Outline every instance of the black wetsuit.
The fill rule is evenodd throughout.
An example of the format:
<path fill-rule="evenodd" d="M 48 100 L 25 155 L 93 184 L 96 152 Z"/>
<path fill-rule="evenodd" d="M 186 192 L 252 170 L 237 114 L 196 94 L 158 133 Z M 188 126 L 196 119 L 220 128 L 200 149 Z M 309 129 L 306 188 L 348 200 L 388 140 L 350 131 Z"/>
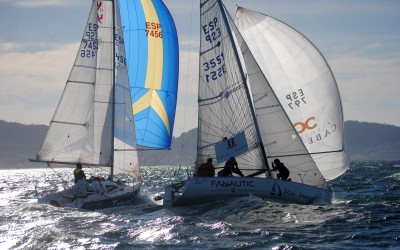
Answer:
<path fill-rule="evenodd" d="M 289 176 L 290 172 L 289 171 L 284 165 L 283 163 L 279 162 L 279 163 L 275 165 L 274 169 L 279 171 L 279 173 L 277 175 L 277 179 L 287 180 Z"/>

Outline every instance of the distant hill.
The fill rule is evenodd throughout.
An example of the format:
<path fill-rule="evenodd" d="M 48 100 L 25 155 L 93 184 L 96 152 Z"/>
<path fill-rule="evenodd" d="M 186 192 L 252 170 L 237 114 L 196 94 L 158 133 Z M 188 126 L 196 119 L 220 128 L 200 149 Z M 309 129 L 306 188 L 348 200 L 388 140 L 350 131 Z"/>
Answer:
<path fill-rule="evenodd" d="M 38 150 L 42 142 L 47 130 L 47 126 L 43 125 L 26 125 L 18 123 L 12 122 L 0 121 L 0 167 L 2 168 L 27 167 L 32 165 L 28 159 L 31 158 L 35 158 Z"/>
<path fill-rule="evenodd" d="M 351 160 L 400 160 L 400 127 L 383 124 L 352 121 L 345 121 L 345 142 L 346 150 Z"/>
<path fill-rule="evenodd" d="M 351 160 L 400 160 L 400 127 L 382 124 L 353 121 L 345 121 L 345 142 L 346 150 Z M 27 160 L 35 157 L 45 135 L 47 128 L 45 125 L 27 125 L 0 120 L 0 168 L 10 168 L 36 166 Z M 180 165 L 193 164 L 196 156 L 196 139 L 197 129 L 193 129 L 173 139 L 171 150 L 153 150 L 139 151 L 139 159 L 141 165 Z"/>

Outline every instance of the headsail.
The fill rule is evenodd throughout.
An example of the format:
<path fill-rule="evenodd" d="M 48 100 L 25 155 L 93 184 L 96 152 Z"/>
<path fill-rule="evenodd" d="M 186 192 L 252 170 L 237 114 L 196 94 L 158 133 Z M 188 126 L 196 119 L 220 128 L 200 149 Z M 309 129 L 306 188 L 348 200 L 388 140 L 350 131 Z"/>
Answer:
<path fill-rule="evenodd" d="M 177 96 L 177 92 L 178 72 L 179 68 L 178 61 L 178 43 L 177 34 L 174 22 L 167 8 L 161 0 L 121 0 L 120 3 L 121 16 L 124 33 L 128 63 L 128 70 L 131 87 L 133 108 L 136 131 L 136 136 L 138 145 L 156 148 L 166 148 L 170 147 L 174 124 Z"/>
<path fill-rule="evenodd" d="M 293 124 L 323 175 L 327 179 L 333 179 L 347 171 L 349 160 L 344 150 L 343 131 L 343 117 L 340 96 L 334 77 L 326 61 L 321 54 L 309 40 L 293 28 L 273 18 L 260 13 L 239 7 L 235 22 L 254 56 Z"/>

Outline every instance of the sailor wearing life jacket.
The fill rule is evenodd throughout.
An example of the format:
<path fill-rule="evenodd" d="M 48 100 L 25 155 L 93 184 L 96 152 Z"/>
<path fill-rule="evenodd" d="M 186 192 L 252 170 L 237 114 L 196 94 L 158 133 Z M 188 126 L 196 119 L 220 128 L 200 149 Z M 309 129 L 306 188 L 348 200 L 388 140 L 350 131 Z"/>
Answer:
<path fill-rule="evenodd" d="M 82 165 L 81 163 L 77 163 L 73 173 L 74 173 L 74 179 L 75 177 L 74 181 L 75 185 L 78 181 L 78 180 L 82 179 L 86 179 L 86 176 L 83 170 L 82 169 Z"/>

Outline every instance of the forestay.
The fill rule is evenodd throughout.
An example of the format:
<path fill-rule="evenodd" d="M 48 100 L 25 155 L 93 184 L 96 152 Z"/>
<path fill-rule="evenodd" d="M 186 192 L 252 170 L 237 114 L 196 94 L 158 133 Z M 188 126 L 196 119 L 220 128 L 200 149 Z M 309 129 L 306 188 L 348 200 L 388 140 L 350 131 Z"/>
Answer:
<path fill-rule="evenodd" d="M 126 49 L 128 61 L 128 68 L 134 115 L 137 141 L 138 145 L 155 148 L 166 148 L 170 147 L 174 124 L 177 97 L 179 60 L 178 40 L 174 22 L 167 8 L 161 0 L 120 0 L 120 5 L 121 15 L 124 32 Z"/>
<path fill-rule="evenodd" d="M 349 165 L 349 159 L 344 151 L 343 130 L 343 120 L 342 107 L 339 92 L 333 75 L 326 61 L 321 54 L 309 40 L 293 28 L 273 18 L 257 12 L 243 8 L 238 8 L 235 22 L 266 77 L 308 150 L 311 154 L 318 167 L 326 179 L 333 179 L 345 172 Z M 265 92 L 255 91 L 254 99 L 258 100 Z"/>

